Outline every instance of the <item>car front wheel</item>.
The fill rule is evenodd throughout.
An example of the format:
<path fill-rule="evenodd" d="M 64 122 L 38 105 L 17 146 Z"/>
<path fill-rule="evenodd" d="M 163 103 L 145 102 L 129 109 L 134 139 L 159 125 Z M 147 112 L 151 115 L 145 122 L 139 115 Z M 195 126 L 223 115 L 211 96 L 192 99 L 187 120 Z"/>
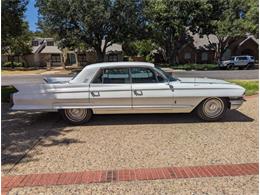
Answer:
<path fill-rule="evenodd" d="M 89 121 L 92 116 L 92 111 L 90 109 L 86 109 L 74 108 L 72 109 L 65 109 L 59 110 L 60 113 L 65 120 L 74 125 L 78 125 L 83 124 Z"/>
<path fill-rule="evenodd" d="M 197 108 L 197 114 L 202 120 L 209 121 L 216 121 L 222 118 L 226 112 L 227 108 L 227 103 L 226 99 L 222 98 L 218 98 L 214 97 L 215 98 L 208 98 L 203 101 Z"/>

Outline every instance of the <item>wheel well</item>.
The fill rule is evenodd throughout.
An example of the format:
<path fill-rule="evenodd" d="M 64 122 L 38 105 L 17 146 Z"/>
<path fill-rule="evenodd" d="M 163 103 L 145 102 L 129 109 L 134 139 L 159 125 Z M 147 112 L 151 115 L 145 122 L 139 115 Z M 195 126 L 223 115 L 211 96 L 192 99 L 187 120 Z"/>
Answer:
<path fill-rule="evenodd" d="M 224 100 L 226 102 L 227 106 L 227 108 L 231 109 L 230 108 L 230 98 L 228 97 L 215 97 L 215 98 L 219 98 Z M 206 97 L 200 101 L 192 111 L 195 111 L 202 102 L 209 98 L 213 98 L 214 97 Z"/>
<path fill-rule="evenodd" d="M 228 97 L 218 97 L 225 100 L 228 108 L 230 109 L 230 98 Z"/>
<path fill-rule="evenodd" d="M 93 109 L 90 108 L 86 108 L 86 109 L 91 111 L 92 114 L 94 114 Z M 63 109 L 58 109 L 58 112 L 62 112 L 61 111 L 66 109 L 66 108 L 61 108 Z M 68 109 L 70 108 L 67 108 L 67 110 Z"/>

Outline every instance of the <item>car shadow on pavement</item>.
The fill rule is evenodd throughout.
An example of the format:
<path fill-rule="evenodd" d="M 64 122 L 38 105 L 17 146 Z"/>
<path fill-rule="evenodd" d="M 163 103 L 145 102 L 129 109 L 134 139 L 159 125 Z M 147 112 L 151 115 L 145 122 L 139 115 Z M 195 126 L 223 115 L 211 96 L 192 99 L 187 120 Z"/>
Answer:
<path fill-rule="evenodd" d="M 176 114 L 169 113 L 165 114 L 124 114 L 118 115 L 120 114 L 110 115 L 94 115 L 92 119 L 87 123 L 85 124 L 86 126 L 105 125 L 125 125 L 146 124 L 163 124 L 194 123 L 210 123 L 201 120 L 193 113 L 180 113 Z M 225 116 L 225 117 L 218 121 L 217 121 L 213 123 L 234 122 L 250 122 L 254 121 L 254 119 L 236 110 L 228 110 Z M 212 123 L 214 122 L 209 122 Z"/>

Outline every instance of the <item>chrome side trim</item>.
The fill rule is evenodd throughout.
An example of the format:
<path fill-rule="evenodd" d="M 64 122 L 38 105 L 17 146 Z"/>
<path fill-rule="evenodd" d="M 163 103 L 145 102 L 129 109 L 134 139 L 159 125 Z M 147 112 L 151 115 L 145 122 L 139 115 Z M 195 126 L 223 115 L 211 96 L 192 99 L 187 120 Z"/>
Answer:
<path fill-rule="evenodd" d="M 57 109 L 78 108 L 82 108 L 97 109 L 130 109 L 141 109 L 145 108 L 150 109 L 156 108 L 165 109 L 184 108 L 191 108 L 195 106 L 189 105 L 176 105 L 172 106 L 160 105 L 153 106 L 155 105 L 141 106 L 101 106 L 83 105 L 53 105 L 54 108 Z"/>
<path fill-rule="evenodd" d="M 235 89 L 231 87 L 229 88 L 194 88 L 196 87 L 192 88 L 178 88 L 176 87 L 173 89 L 178 90 L 229 90 L 230 89 L 234 90 L 238 90 L 240 89 Z"/>

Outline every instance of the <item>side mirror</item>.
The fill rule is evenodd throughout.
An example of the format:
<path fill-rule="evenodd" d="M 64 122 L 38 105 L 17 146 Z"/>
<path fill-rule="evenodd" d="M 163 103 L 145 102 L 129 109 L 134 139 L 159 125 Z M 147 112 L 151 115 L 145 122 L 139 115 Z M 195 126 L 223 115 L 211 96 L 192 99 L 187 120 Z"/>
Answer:
<path fill-rule="evenodd" d="M 169 82 L 166 84 L 170 86 L 168 87 L 172 90 L 170 91 L 174 91 L 174 86 Z"/>

